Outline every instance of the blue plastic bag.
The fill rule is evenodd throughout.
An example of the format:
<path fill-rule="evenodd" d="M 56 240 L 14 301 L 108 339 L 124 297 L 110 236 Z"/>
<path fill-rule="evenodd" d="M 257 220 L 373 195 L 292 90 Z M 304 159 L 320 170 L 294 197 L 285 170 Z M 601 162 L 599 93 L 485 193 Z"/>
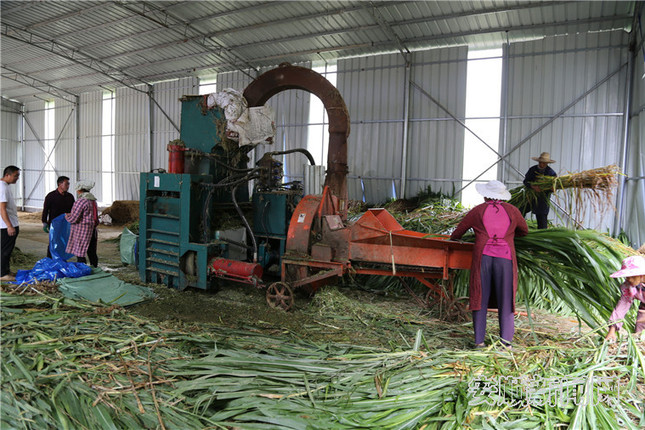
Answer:
<path fill-rule="evenodd" d="M 65 214 L 62 214 L 52 220 L 49 233 L 49 237 L 50 243 L 49 247 L 52 259 L 66 261 L 74 256 L 65 252 L 69 238 L 71 226 L 65 218 Z"/>
<path fill-rule="evenodd" d="M 68 263 L 60 259 L 56 260 L 48 258 L 43 258 L 37 262 L 31 270 L 18 270 L 15 283 L 18 284 L 26 283 L 30 284 L 39 281 L 54 281 L 58 279 L 67 277 L 74 278 L 90 275 L 93 269 L 84 263 L 70 262 Z"/>

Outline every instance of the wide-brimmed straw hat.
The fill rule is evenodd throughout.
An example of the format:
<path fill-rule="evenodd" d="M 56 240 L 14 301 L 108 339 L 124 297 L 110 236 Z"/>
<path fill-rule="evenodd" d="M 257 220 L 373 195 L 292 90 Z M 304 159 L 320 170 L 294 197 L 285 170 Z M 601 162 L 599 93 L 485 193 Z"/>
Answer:
<path fill-rule="evenodd" d="M 75 190 L 77 191 L 82 190 L 89 191 L 95 186 L 95 182 L 94 181 L 86 180 L 81 180 L 83 181 L 78 181 L 75 186 Z"/>
<path fill-rule="evenodd" d="M 496 200 L 509 200 L 511 197 L 511 195 L 504 184 L 497 180 L 493 180 L 484 184 L 478 183 L 474 185 L 478 193 L 484 197 Z"/>
<path fill-rule="evenodd" d="M 539 157 L 531 157 L 532 160 L 540 162 L 551 163 L 555 163 L 556 161 L 551 159 L 550 154 L 549 152 L 542 152 Z"/>
<path fill-rule="evenodd" d="M 610 275 L 610 276 L 614 278 L 618 278 L 636 276 L 645 275 L 645 257 L 639 256 L 631 256 L 624 259 L 620 270 Z"/>

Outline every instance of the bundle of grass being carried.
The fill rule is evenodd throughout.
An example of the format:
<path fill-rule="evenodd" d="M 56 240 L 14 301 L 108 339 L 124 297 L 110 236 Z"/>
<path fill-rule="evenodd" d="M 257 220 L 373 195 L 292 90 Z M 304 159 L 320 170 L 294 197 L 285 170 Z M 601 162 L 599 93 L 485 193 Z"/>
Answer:
<path fill-rule="evenodd" d="M 580 172 L 568 174 L 556 177 L 541 175 L 531 184 L 537 186 L 543 192 L 554 192 L 558 190 L 566 190 L 570 192 L 572 202 L 579 206 L 585 197 L 599 209 L 610 206 L 611 198 L 617 182 L 617 175 L 622 173 L 617 165 L 610 165 L 605 167 L 587 170 Z M 538 192 L 523 185 L 510 190 L 511 196 L 509 202 L 525 213 L 537 202 Z"/>

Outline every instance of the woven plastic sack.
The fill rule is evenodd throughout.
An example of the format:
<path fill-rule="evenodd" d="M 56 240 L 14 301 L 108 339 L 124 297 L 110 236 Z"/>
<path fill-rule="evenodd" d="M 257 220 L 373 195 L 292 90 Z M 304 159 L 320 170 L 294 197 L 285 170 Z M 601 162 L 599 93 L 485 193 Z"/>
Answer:
<path fill-rule="evenodd" d="M 138 239 L 138 235 L 135 234 L 126 227 L 125 227 L 122 232 L 119 245 L 119 249 L 122 263 L 132 265 L 136 265 L 136 247 Z"/>

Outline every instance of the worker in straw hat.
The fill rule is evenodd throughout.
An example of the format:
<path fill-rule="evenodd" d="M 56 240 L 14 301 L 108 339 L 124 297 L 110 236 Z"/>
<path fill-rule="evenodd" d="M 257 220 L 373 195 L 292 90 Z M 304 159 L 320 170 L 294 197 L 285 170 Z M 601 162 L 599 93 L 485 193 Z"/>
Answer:
<path fill-rule="evenodd" d="M 546 229 L 548 225 L 547 218 L 549 211 L 549 206 L 550 192 L 541 190 L 538 186 L 532 183 L 540 176 L 558 176 L 552 168 L 547 165 L 556 161 L 552 160 L 549 152 L 542 152 L 539 157 L 530 157 L 539 163 L 531 167 L 525 175 L 523 183 L 526 187 L 535 191 L 537 198 L 529 208 L 525 208 L 524 214 L 530 210 L 536 217 L 538 229 Z"/>
<path fill-rule="evenodd" d="M 527 235 L 528 229 L 525 219 L 516 207 L 506 202 L 512 195 L 501 182 L 494 180 L 484 184 L 476 184 L 476 189 L 484 198 L 485 202 L 475 207 L 467 213 L 450 237 L 451 241 L 460 239 L 466 231 L 472 228 L 475 234 L 475 240 L 472 258 L 469 287 L 469 306 L 473 316 L 473 324 L 476 349 L 485 346 L 486 322 L 488 308 L 499 308 L 498 317 L 502 342 L 506 345 L 510 345 L 514 335 L 514 310 L 518 279 L 517 272 L 517 262 L 514 244 L 514 237 Z"/>
<path fill-rule="evenodd" d="M 86 263 L 85 254 L 89 257 L 90 263 L 93 267 L 97 267 L 98 263 L 97 248 L 97 239 L 98 213 L 96 198 L 90 191 L 94 186 L 94 181 L 80 181 L 76 184 L 77 200 L 73 205 L 70 213 L 66 214 L 65 219 L 71 224 L 70 235 L 66 249 L 66 253 L 75 255 L 78 262 Z"/>
<path fill-rule="evenodd" d="M 625 282 L 621 286 L 621 296 L 617 303 L 615 308 L 611 315 L 609 320 L 611 325 L 608 333 L 606 339 L 612 341 L 616 339 L 616 332 L 622 328 L 622 322 L 620 322 L 626 315 L 635 299 L 640 301 L 635 329 L 637 335 L 645 329 L 645 257 L 639 255 L 637 256 L 631 256 L 624 259 L 620 270 L 610 275 L 612 278 L 625 278 Z"/>

